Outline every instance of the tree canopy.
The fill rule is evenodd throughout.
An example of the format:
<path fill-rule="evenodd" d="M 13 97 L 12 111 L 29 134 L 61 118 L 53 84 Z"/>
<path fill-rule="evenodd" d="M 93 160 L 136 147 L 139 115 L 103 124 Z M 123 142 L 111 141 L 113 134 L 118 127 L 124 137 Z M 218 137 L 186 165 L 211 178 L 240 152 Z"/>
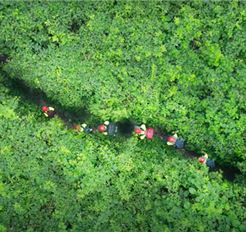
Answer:
<path fill-rule="evenodd" d="M 246 155 L 245 150 L 245 66 L 245 2 L 235 1 L 216 2 L 208 1 L 175 1 L 171 2 L 153 1 L 26 1 L 0 2 L 0 52 L 8 57 L 5 63 L 1 63 L 0 90 L 0 231 L 212 231 L 246 231 L 245 190 Z M 49 120 L 44 118 L 37 105 L 23 96 L 21 90 L 11 85 L 11 79 L 19 79 L 29 87 L 39 89 L 52 101 L 65 108 L 72 108 L 78 112 L 85 107 L 94 120 L 118 120 L 129 118 L 139 123 L 144 122 L 171 131 L 178 130 L 191 149 L 197 151 L 206 150 L 218 163 L 237 167 L 241 173 L 233 183 L 224 180 L 220 172 L 210 172 L 195 160 L 186 158 L 157 139 L 150 141 L 139 141 L 134 137 L 109 139 L 101 135 L 86 135 L 66 128 L 59 117 Z"/>

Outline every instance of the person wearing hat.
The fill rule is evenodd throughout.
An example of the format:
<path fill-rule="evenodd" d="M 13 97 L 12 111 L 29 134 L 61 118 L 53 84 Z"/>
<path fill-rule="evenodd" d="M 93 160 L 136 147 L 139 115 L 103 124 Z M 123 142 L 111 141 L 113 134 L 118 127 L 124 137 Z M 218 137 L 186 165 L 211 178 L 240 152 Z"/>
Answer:
<path fill-rule="evenodd" d="M 215 161 L 208 158 L 208 154 L 203 151 L 202 152 L 204 155 L 198 158 L 198 162 L 202 164 L 207 165 L 207 168 L 208 166 L 210 170 L 211 169 L 215 168 Z"/>
<path fill-rule="evenodd" d="M 99 132 L 104 134 L 105 135 L 114 136 L 116 135 L 118 131 L 118 127 L 116 123 L 108 122 L 110 121 L 106 121 L 102 124 L 98 125 L 97 129 Z"/>
<path fill-rule="evenodd" d="M 184 141 L 181 137 L 180 139 L 177 135 L 177 132 L 174 132 L 174 134 L 170 136 L 168 136 L 166 137 L 167 145 L 171 145 L 175 147 L 176 148 L 180 149 L 184 148 Z"/>
<path fill-rule="evenodd" d="M 141 140 L 145 138 L 150 139 L 152 139 L 154 135 L 154 128 L 148 127 L 150 128 L 146 128 L 146 126 L 147 125 L 143 124 L 139 127 L 140 126 L 135 126 L 134 131 L 135 133 Z"/>
<path fill-rule="evenodd" d="M 41 108 L 42 111 L 46 117 L 53 118 L 54 117 L 56 113 L 54 108 L 52 107 L 48 107 L 47 105 L 43 105 Z"/>
<path fill-rule="evenodd" d="M 83 123 L 82 125 L 81 123 L 80 130 L 82 132 L 89 133 L 93 131 L 93 129 L 89 127 L 88 126 L 87 124 Z"/>
<path fill-rule="evenodd" d="M 88 125 L 84 123 L 80 125 L 79 124 L 75 124 L 71 127 L 74 129 L 80 132 L 82 132 L 89 133 L 93 131 L 93 129 L 89 127 L 88 126 Z"/>

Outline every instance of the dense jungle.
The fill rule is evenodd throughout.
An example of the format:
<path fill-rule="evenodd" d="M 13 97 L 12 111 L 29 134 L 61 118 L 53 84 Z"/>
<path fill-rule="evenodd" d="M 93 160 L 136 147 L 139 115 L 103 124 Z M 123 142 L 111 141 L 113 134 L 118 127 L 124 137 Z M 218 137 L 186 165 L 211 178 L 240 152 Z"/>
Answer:
<path fill-rule="evenodd" d="M 213 1 L 207 0 L 181 1 L 119 1 L 115 0 L 95 1 L 0 1 L 0 232 L 112 231 L 197 232 L 246 232 L 246 153 L 245 149 L 246 101 L 246 66 L 245 62 L 246 38 L 246 1 Z M 124 133 L 111 136 L 94 131 L 90 133 L 75 129 L 74 125 L 85 124 L 95 126 L 106 121 L 117 122 Z M 142 124 L 155 129 L 155 137 L 139 139 L 129 127 Z M 185 142 L 184 148 L 180 149 L 168 145 L 162 134 L 171 134 L 175 131 Z M 197 158 L 206 152 L 216 165 L 213 170 L 199 162 Z M 57 114 L 53 117 L 44 117 L 42 104 L 52 106 Z"/>

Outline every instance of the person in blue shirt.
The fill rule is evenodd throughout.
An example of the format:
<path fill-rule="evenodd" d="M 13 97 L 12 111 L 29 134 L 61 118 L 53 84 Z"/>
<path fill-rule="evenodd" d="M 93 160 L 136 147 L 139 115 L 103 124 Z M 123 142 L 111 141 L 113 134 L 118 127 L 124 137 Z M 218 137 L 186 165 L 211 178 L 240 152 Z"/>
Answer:
<path fill-rule="evenodd" d="M 173 132 L 173 135 L 169 136 L 166 137 L 167 145 L 171 145 L 175 147 L 176 148 L 180 149 L 184 148 L 184 142 L 185 142 L 181 137 L 180 139 L 177 135 L 177 132 Z"/>
<path fill-rule="evenodd" d="M 205 165 L 210 169 L 214 169 L 215 167 L 215 161 L 211 159 L 208 158 L 208 154 L 203 151 L 202 152 L 204 155 L 198 158 L 198 161 L 203 164 Z"/>

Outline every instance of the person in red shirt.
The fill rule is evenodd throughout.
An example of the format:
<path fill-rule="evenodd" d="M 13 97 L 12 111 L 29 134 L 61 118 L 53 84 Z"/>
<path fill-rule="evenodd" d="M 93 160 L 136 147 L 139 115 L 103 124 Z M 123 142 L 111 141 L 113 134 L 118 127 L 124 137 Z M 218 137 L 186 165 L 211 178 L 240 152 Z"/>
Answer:
<path fill-rule="evenodd" d="M 139 135 L 138 136 L 141 140 L 145 138 L 150 139 L 152 139 L 154 135 L 154 128 L 148 127 L 147 129 L 146 126 L 147 125 L 143 124 L 139 127 L 140 126 L 135 126 L 134 130 L 135 134 Z"/>
<path fill-rule="evenodd" d="M 204 155 L 198 158 L 198 162 L 207 166 L 208 167 L 210 168 L 208 169 L 214 169 L 215 167 L 215 161 L 208 158 L 208 154 L 203 151 L 202 152 Z"/>
<path fill-rule="evenodd" d="M 115 136 L 118 132 L 118 127 L 117 123 L 109 122 L 110 121 L 106 121 L 102 124 L 98 125 L 97 130 L 101 133 L 106 134 L 104 135 Z"/>
<path fill-rule="evenodd" d="M 42 105 L 41 108 L 42 113 L 43 112 L 46 117 L 53 118 L 54 117 L 56 113 L 54 108 L 53 107 L 49 107 L 45 105 Z"/>
<path fill-rule="evenodd" d="M 177 132 L 173 132 L 173 135 L 169 136 L 166 137 L 167 145 L 174 146 L 176 148 L 180 149 L 184 148 L 184 142 L 185 142 L 181 137 L 180 139 L 177 135 Z"/>

